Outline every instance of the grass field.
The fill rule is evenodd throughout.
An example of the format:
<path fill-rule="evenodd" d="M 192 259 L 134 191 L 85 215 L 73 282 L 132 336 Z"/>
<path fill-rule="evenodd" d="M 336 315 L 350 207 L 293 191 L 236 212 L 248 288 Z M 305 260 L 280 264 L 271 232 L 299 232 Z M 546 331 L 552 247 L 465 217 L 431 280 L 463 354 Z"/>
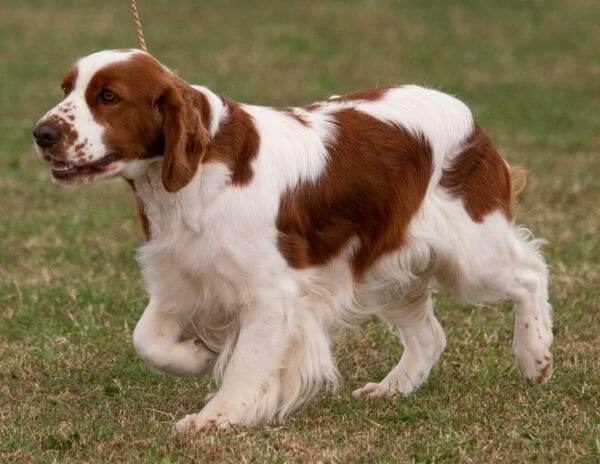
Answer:
<path fill-rule="evenodd" d="M 337 394 L 323 392 L 281 425 L 241 428 L 184 439 L 173 431 L 174 420 L 201 407 L 206 393 L 214 387 L 208 379 L 176 379 L 153 375 L 136 355 L 130 341 L 131 332 L 147 301 L 134 255 L 142 239 L 126 186 L 119 178 L 71 189 L 53 185 L 47 167 L 33 152 L 30 131 L 36 119 L 59 100 L 62 75 L 77 57 L 99 49 L 137 46 L 127 1 L 0 1 L 0 462 L 425 462 L 521 462 L 600 463 L 600 10 L 596 0 L 419 2 L 414 1 L 150 1 L 138 1 L 150 50 L 188 81 L 200 83 L 237 100 L 273 105 L 301 104 L 351 90 L 394 83 L 422 83 L 457 95 L 467 102 L 508 161 L 529 168 L 529 184 L 519 201 L 518 220 L 549 241 L 545 251 L 551 270 L 551 300 L 555 309 L 555 376 L 541 390 L 527 385 L 520 378 L 511 355 L 512 310 L 507 304 L 480 309 L 458 303 L 443 292 L 437 296 L 437 314 L 448 335 L 448 348 L 425 386 L 411 396 L 388 401 L 361 401 L 350 397 L 352 389 L 384 375 L 400 356 L 402 347 L 386 327 L 370 319 L 338 337 L 335 349 L 345 384 Z"/>

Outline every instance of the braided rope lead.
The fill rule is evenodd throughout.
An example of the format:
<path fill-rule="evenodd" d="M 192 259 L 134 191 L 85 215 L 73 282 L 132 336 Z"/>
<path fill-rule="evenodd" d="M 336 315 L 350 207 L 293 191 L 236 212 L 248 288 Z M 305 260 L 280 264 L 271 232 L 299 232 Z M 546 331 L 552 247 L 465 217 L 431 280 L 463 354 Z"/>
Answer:
<path fill-rule="evenodd" d="M 144 37 L 140 18 L 137 9 L 136 2 L 135 0 L 131 0 L 130 5 L 131 3 L 131 8 L 136 28 L 138 38 L 142 51 L 148 52 L 146 44 Z"/>

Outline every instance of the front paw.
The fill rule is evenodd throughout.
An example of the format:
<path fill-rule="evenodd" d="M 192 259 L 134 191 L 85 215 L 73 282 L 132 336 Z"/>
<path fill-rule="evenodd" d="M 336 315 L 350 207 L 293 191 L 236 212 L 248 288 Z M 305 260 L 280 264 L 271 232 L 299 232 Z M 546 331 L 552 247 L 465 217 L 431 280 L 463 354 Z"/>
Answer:
<path fill-rule="evenodd" d="M 187 415 L 182 419 L 176 423 L 175 427 L 178 432 L 186 434 L 190 434 L 212 429 L 226 429 L 237 422 L 232 417 L 228 417 L 226 413 L 220 413 L 208 414 L 202 411 L 200 413 Z"/>
<path fill-rule="evenodd" d="M 374 383 L 370 382 L 363 387 L 353 391 L 353 396 L 357 398 L 388 398 L 393 396 L 396 392 L 388 387 L 383 386 L 379 383 Z"/>

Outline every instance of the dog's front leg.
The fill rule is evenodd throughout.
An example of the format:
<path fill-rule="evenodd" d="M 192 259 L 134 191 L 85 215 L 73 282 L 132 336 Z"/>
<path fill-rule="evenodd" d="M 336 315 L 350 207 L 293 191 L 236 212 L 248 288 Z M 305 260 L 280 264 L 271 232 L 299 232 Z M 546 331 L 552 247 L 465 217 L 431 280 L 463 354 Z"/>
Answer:
<path fill-rule="evenodd" d="M 225 428 L 232 424 L 240 424 L 251 425 L 272 420 L 276 414 L 279 406 L 280 390 L 280 372 L 284 365 L 284 358 L 289 348 L 291 333 L 289 320 L 293 317 L 292 306 L 280 298 L 261 298 L 249 307 L 244 308 L 240 317 L 240 331 L 236 345 L 225 370 L 221 388 L 205 406 L 200 413 L 188 415 L 177 423 L 177 429 L 182 432 L 190 432 L 214 427 Z"/>
<path fill-rule="evenodd" d="M 137 324 L 133 334 L 133 341 L 136 351 L 152 369 L 159 372 L 184 377 L 210 373 L 218 355 L 210 350 L 198 339 L 181 340 L 184 328 L 172 312 L 164 311 L 163 306 L 156 302 L 150 302 Z"/>

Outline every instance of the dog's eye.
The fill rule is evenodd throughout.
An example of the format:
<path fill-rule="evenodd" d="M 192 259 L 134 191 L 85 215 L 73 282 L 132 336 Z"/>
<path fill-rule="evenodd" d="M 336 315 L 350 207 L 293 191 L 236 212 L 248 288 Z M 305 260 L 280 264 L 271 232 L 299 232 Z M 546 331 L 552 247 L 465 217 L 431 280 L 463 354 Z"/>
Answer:
<path fill-rule="evenodd" d="M 61 88 L 65 96 L 70 92 L 70 89 L 68 85 L 66 84 L 61 84 Z"/>
<path fill-rule="evenodd" d="M 99 102 L 105 103 L 108 104 L 112 104 L 116 103 L 121 100 L 119 96 L 118 96 L 113 92 L 107 89 L 104 89 L 99 93 L 98 98 Z"/>

